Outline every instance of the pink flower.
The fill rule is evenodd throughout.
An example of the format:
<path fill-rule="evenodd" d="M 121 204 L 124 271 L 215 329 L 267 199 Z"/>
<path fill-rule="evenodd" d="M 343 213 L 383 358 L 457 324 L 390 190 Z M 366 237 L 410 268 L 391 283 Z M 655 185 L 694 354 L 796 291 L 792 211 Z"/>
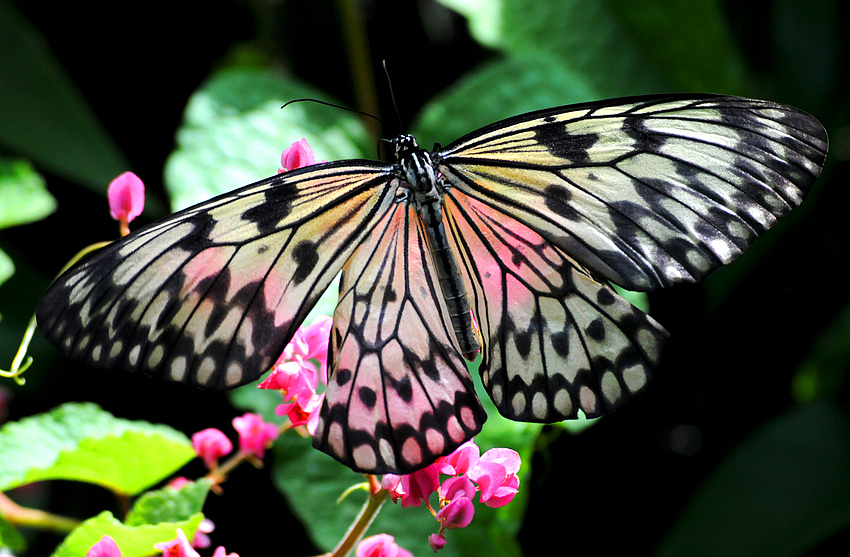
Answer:
<path fill-rule="evenodd" d="M 86 554 L 86 557 L 121 557 L 121 552 L 115 541 L 109 535 L 104 535 L 98 542 L 91 546 L 91 547 Z"/>
<path fill-rule="evenodd" d="M 218 546 L 215 551 L 213 555 L 213 557 L 239 557 L 239 555 L 235 553 L 231 553 L 227 554 L 225 548 L 222 546 Z"/>
<path fill-rule="evenodd" d="M 197 455 L 203 459 L 208 469 L 213 469 L 217 464 L 218 458 L 231 452 L 233 448 L 231 441 L 226 436 L 223 432 L 215 428 L 208 428 L 194 434 L 192 438 L 193 447 Z"/>
<path fill-rule="evenodd" d="M 284 349 L 275 366 L 276 367 L 283 362 L 292 361 L 305 362 L 312 359 L 319 361 L 321 379 L 326 384 L 326 377 L 328 346 L 332 324 L 332 318 L 324 315 L 318 315 L 309 326 L 301 326 Z"/>
<path fill-rule="evenodd" d="M 281 158 L 281 162 L 282 168 L 278 169 L 280 173 L 316 164 L 315 156 L 312 149 L 304 138 L 299 141 L 295 142 L 288 148 L 283 151 Z"/>
<path fill-rule="evenodd" d="M 394 541 L 394 537 L 387 534 L 379 534 L 364 539 L 359 543 L 356 552 L 356 557 L 413 557 L 411 552 L 398 546 Z"/>
<path fill-rule="evenodd" d="M 271 373 L 258 387 L 262 389 L 273 389 L 283 391 L 285 400 L 296 399 L 303 395 L 308 398 L 314 394 L 318 381 L 317 369 L 309 362 L 296 360 L 276 364 Z"/>
<path fill-rule="evenodd" d="M 109 184 L 107 194 L 111 216 L 120 223 L 121 236 L 129 233 L 128 224 L 143 211 L 145 198 L 143 182 L 133 172 L 125 172 L 117 177 Z"/>
<path fill-rule="evenodd" d="M 478 485 L 480 490 L 480 501 L 486 505 L 495 508 L 503 506 L 510 502 L 518 491 L 519 481 L 518 473 L 520 468 L 521 462 L 519 455 L 513 450 L 502 448 L 495 448 L 489 450 L 482 455 L 475 467 L 468 472 L 468 477 Z"/>
<path fill-rule="evenodd" d="M 434 533 L 429 536 L 429 544 L 432 550 L 436 553 L 446 545 L 446 540 L 443 536 L 438 533 Z"/>
<path fill-rule="evenodd" d="M 281 404 L 276 408 L 275 413 L 281 416 L 287 416 L 292 427 L 306 425 L 309 435 L 314 435 L 317 427 L 320 411 L 325 395 L 324 393 L 320 394 L 313 393 L 308 396 L 304 391 L 294 401 Z"/>
<path fill-rule="evenodd" d="M 176 531 L 177 533 L 177 538 L 171 541 L 159 543 L 154 545 L 154 548 L 162 551 L 164 557 L 201 557 L 194 549 L 189 542 L 186 536 L 182 530 L 178 528 Z"/>
<path fill-rule="evenodd" d="M 196 548 L 205 548 L 211 546 L 211 541 L 208 534 L 214 531 L 215 527 L 214 523 L 210 519 L 204 518 L 199 525 L 192 540 L 192 546 Z"/>
<path fill-rule="evenodd" d="M 474 515 L 474 509 L 473 502 L 468 497 L 458 497 L 440 509 L 437 513 L 436 517 L 441 525 L 440 534 L 445 529 L 453 529 L 466 527 L 470 524 Z"/>
<path fill-rule="evenodd" d="M 234 418 L 232 424 L 239 434 L 239 438 L 240 450 L 253 454 L 262 459 L 266 449 L 279 434 L 278 426 L 272 423 L 266 423 L 259 415 L 252 413 L 247 413 L 242 416 Z"/>
<path fill-rule="evenodd" d="M 450 454 L 437 460 L 440 470 L 442 474 L 454 476 L 464 474 L 471 468 L 476 465 L 480 457 L 480 448 L 475 444 L 474 440 L 469 440 L 461 445 Z"/>

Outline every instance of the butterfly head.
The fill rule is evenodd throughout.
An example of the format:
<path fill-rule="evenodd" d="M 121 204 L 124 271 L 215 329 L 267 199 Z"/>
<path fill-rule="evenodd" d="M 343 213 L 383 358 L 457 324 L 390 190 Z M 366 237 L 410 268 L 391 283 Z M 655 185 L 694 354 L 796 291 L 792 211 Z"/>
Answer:
<path fill-rule="evenodd" d="M 405 157 L 413 153 L 420 151 L 420 148 L 415 138 L 411 134 L 406 134 L 398 137 L 392 141 L 396 160 L 400 160 Z"/>

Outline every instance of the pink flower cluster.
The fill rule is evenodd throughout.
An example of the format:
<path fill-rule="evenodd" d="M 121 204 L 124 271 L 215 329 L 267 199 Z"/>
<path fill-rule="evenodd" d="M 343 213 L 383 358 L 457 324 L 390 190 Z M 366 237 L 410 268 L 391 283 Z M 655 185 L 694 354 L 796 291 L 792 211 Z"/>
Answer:
<path fill-rule="evenodd" d="M 200 555 L 189 542 L 184 532 L 179 527 L 176 531 L 177 538 L 173 540 L 156 544 L 154 545 L 154 549 L 161 551 L 164 557 L 200 557 Z M 86 557 L 123 557 L 120 549 L 114 539 L 107 535 L 105 535 L 88 550 Z M 235 553 L 227 553 L 223 546 L 218 546 L 211 557 L 240 557 Z"/>
<path fill-rule="evenodd" d="M 326 385 L 328 348 L 328 343 L 333 320 L 327 316 L 319 316 L 308 326 L 299 328 L 272 369 L 271 374 L 260 384 L 258 388 L 281 390 L 285 402 L 277 407 L 276 414 L 289 417 L 292 427 L 304 425 L 312 436 L 315 432 L 321 407 L 325 394 L 317 392 L 319 381 Z"/>
<path fill-rule="evenodd" d="M 238 434 L 240 450 L 244 453 L 263 459 L 266 449 L 279 434 L 278 426 L 272 423 L 266 423 L 259 414 L 247 413 L 242 416 L 234 418 L 232 423 Z M 233 445 L 224 433 L 215 428 L 208 428 L 193 434 L 192 439 L 193 447 L 196 453 L 210 470 L 217 468 L 218 459 L 232 451 Z"/>
<path fill-rule="evenodd" d="M 439 511 L 433 511 L 441 526 L 438 532 L 429 537 L 430 545 L 435 552 L 445 545 L 445 530 L 467 527 L 474 517 L 473 498 L 478 491 L 480 503 L 495 508 L 508 504 L 518 492 L 521 460 L 518 454 L 511 449 L 499 448 L 490 449 L 482 455 L 478 446 L 471 440 L 462 445 L 448 456 L 439 458 L 434 464 L 408 475 L 384 474 L 381 487 L 389 492 L 393 502 L 401 501 L 402 507 L 418 507 L 424 502 L 430 509 L 429 496 L 437 491 L 439 499 Z M 451 476 L 440 484 L 440 474 Z"/>

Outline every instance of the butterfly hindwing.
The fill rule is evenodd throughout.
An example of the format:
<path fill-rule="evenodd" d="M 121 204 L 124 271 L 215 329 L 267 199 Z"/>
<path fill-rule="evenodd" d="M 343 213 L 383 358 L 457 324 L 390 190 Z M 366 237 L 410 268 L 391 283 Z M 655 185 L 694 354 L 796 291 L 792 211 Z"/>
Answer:
<path fill-rule="evenodd" d="M 502 121 L 456 141 L 437 155 L 439 168 L 451 185 L 528 225 L 593 272 L 631 290 L 644 291 L 681 282 L 695 282 L 715 268 L 736 258 L 758 235 L 800 202 L 819 172 L 827 151 L 826 132 L 817 120 L 793 107 L 734 97 L 672 95 L 604 101 L 540 111 Z"/>
<path fill-rule="evenodd" d="M 230 193 L 181 212 L 106 247 L 55 280 L 38 307 L 38 322 L 45 335 L 67 354 L 95 366 L 134 370 L 207 388 L 229 388 L 254 380 L 268 370 L 309 310 L 369 229 L 392 202 L 384 187 L 389 178 L 377 163 L 352 164 L 349 160 L 341 171 L 330 165 L 283 174 Z"/>
<path fill-rule="evenodd" d="M 576 417 L 579 409 L 588 417 L 594 417 L 616 408 L 627 398 L 645 386 L 658 362 L 662 345 L 668 334 L 654 320 L 619 296 L 609 285 L 596 281 L 569 256 L 525 225 L 458 191 L 447 193 L 446 211 L 457 252 L 462 255 L 470 294 L 483 341 L 482 360 L 479 371 L 487 390 L 500 412 L 509 419 L 547 423 Z"/>
<path fill-rule="evenodd" d="M 448 453 L 479 431 L 486 417 L 475 394 L 472 379 L 459 350 L 428 252 L 421 221 L 413 208 L 400 200 L 375 228 L 346 264 L 340 286 L 340 299 L 334 315 L 327 390 L 313 444 L 358 471 L 409 473 Z"/>

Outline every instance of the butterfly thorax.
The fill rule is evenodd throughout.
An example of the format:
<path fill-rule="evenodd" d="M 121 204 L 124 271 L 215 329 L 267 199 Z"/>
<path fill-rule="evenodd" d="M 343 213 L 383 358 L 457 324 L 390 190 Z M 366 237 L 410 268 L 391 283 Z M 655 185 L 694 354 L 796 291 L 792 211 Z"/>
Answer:
<path fill-rule="evenodd" d="M 401 187 L 407 189 L 410 195 L 404 197 L 414 208 L 418 214 L 436 272 L 453 330 L 462 354 L 467 360 L 473 360 L 481 346 L 478 335 L 473 326 L 468 295 L 462 276 L 457 255 L 450 244 L 444 223 L 443 206 L 443 197 L 445 188 L 441 174 L 435 166 L 430 153 L 421 149 L 413 136 L 404 135 L 394 140 L 395 152 L 398 162 L 399 176 Z"/>

